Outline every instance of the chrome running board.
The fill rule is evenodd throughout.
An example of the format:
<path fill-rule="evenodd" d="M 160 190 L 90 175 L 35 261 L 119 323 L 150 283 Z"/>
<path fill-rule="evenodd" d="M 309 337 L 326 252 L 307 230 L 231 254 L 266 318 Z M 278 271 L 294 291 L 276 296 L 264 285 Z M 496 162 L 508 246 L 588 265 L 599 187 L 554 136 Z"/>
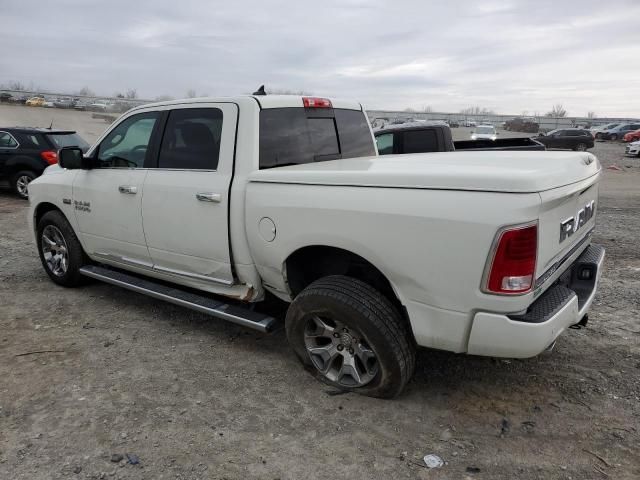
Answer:
<path fill-rule="evenodd" d="M 161 300 L 165 301 L 246 327 L 265 333 L 272 331 L 277 323 L 276 319 L 267 315 L 245 308 L 225 303 L 210 297 L 172 287 L 136 275 L 98 266 L 90 265 L 80 268 L 80 273 L 86 276 Z"/>

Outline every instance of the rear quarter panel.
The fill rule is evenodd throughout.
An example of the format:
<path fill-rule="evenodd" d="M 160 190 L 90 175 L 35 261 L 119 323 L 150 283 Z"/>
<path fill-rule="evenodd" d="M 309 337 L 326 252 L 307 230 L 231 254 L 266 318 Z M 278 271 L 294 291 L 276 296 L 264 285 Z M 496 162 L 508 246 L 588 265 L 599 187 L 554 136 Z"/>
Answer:
<path fill-rule="evenodd" d="M 484 267 L 496 232 L 501 226 L 526 222 L 538 219 L 540 200 L 539 194 L 515 194 L 417 189 L 286 184 L 251 182 L 247 186 L 246 213 L 246 230 L 255 263 L 265 283 L 286 291 L 283 269 L 287 257 L 300 248 L 313 245 L 325 245 L 344 249 L 362 256 L 374 265 L 387 277 L 402 302 L 419 302 L 437 308 L 467 313 L 476 308 L 513 312 L 525 307 L 531 300 L 524 295 L 516 299 L 483 294 L 480 289 Z M 271 218 L 276 227 L 276 237 L 271 243 L 261 237 L 258 226 L 263 217 Z"/>

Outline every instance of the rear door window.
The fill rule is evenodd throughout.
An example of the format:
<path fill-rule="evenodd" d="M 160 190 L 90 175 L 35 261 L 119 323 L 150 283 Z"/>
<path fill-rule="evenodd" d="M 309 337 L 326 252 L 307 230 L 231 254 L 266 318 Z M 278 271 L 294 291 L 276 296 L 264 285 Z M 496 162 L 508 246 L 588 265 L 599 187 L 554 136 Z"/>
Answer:
<path fill-rule="evenodd" d="M 217 108 L 189 108 L 174 110 L 170 112 L 163 136 L 158 162 L 158 168 L 169 169 L 216 170 L 218 165 L 223 118 L 223 112 Z"/>
<path fill-rule="evenodd" d="M 260 169 L 308 163 L 327 160 L 376 155 L 375 147 L 368 122 L 363 112 L 356 110 L 287 108 L 273 108 L 260 111 Z"/>

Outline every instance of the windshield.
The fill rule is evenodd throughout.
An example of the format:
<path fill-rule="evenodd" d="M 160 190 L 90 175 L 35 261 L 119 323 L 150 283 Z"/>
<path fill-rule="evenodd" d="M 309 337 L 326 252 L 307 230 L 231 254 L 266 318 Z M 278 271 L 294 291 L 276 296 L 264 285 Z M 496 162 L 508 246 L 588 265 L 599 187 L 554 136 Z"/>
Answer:
<path fill-rule="evenodd" d="M 603 126 L 603 130 L 609 130 L 614 128 L 622 124 L 618 123 L 611 123 L 613 124 L 609 124 L 604 127 Z"/>
<path fill-rule="evenodd" d="M 81 138 L 78 134 L 74 133 L 68 133 L 66 134 L 47 134 L 48 139 L 59 149 L 64 147 L 75 146 L 81 148 L 85 153 L 89 148 L 89 144 Z"/>
<path fill-rule="evenodd" d="M 260 111 L 260 144 L 259 163 L 261 169 L 323 161 L 328 160 L 376 155 L 375 145 L 371 133 L 368 121 L 364 113 L 360 110 L 332 109 L 274 108 Z"/>
<path fill-rule="evenodd" d="M 494 127 L 488 126 L 480 126 L 476 128 L 476 133 L 479 134 L 491 134 L 495 133 L 495 131 Z"/>

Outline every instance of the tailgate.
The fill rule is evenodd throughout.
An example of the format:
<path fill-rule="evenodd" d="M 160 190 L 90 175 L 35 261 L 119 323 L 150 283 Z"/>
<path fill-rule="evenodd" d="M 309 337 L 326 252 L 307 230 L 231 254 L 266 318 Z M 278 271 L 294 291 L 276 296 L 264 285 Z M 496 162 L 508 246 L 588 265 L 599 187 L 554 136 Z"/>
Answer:
<path fill-rule="evenodd" d="M 541 210 L 539 220 L 539 244 L 536 274 L 536 285 L 540 286 L 543 282 L 560 273 L 566 266 L 563 262 L 583 250 L 589 243 L 589 238 L 592 230 L 595 225 L 595 217 L 597 209 L 599 173 L 580 182 L 540 193 L 541 199 Z"/>

